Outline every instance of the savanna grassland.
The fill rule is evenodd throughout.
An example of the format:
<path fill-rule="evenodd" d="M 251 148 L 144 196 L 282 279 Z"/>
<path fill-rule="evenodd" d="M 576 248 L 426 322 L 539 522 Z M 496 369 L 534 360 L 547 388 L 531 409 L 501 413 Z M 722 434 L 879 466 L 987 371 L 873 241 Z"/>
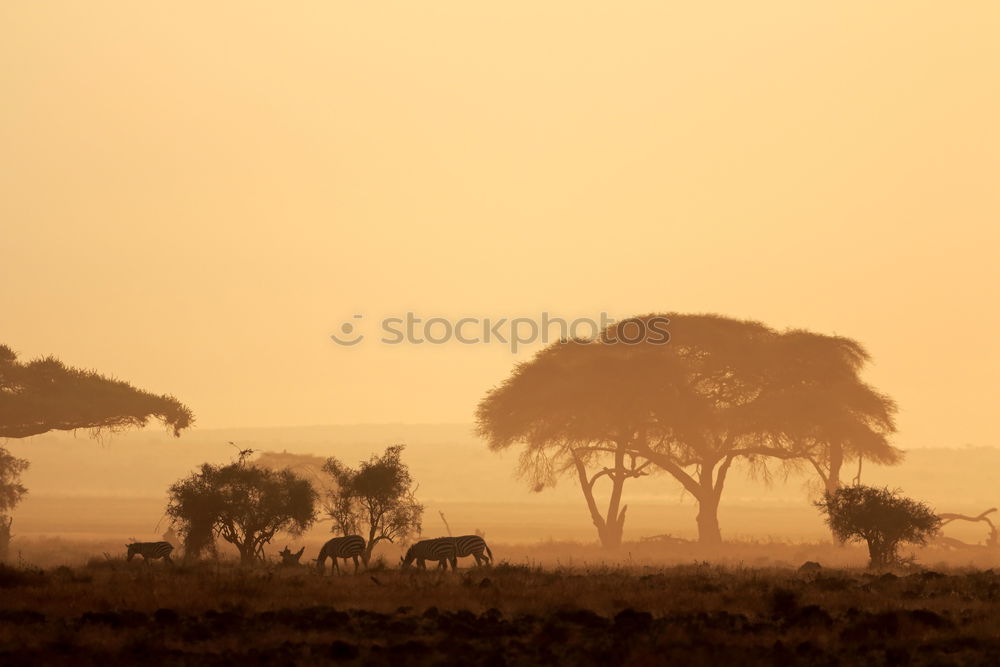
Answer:
<path fill-rule="evenodd" d="M 669 547 L 685 564 L 654 564 L 650 545 L 635 545 L 636 558 L 602 562 L 584 548 L 585 559 L 568 557 L 569 545 L 547 545 L 563 554 L 541 565 L 542 545 L 516 553 L 521 562 L 500 559 L 495 567 L 401 572 L 383 559 L 362 573 L 320 576 L 311 567 L 283 568 L 272 565 L 243 569 L 226 560 L 195 565 L 125 562 L 115 555 L 72 567 L 7 566 L 0 570 L 0 663 L 7 664 L 416 664 L 868 664 L 997 664 L 1000 644 L 995 617 L 1000 608 L 1000 572 L 945 563 L 879 574 L 839 563 L 857 563 L 862 553 L 852 548 L 831 551 L 829 545 L 743 545 L 715 564 L 690 558 L 697 547 Z M 835 565 L 803 572 L 782 560 L 825 553 Z M 938 555 L 928 550 L 921 554 L 926 563 Z"/>

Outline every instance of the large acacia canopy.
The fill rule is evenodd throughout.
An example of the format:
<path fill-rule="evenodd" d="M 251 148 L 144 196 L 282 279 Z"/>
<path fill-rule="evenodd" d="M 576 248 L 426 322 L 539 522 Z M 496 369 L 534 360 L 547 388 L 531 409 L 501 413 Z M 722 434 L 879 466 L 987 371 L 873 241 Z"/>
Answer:
<path fill-rule="evenodd" d="M 139 389 L 126 382 L 106 377 L 94 372 L 69 367 L 52 356 L 22 363 L 10 348 L 0 344 L 0 438 L 22 438 L 55 430 L 90 429 L 100 431 L 145 426 L 151 418 L 160 421 L 178 435 L 194 421 L 192 411 L 172 396 L 153 394 Z"/>
<path fill-rule="evenodd" d="M 635 458 L 606 472 L 623 479 L 644 460 L 675 477 L 699 502 L 699 531 L 705 541 L 719 541 L 717 508 L 729 468 L 738 458 L 761 470 L 769 460 L 813 460 L 818 469 L 831 471 L 830 451 L 856 453 L 885 462 L 897 461 L 899 454 L 889 443 L 896 405 L 861 380 L 858 374 L 868 355 L 861 345 L 850 339 L 795 330 L 779 332 L 761 323 L 712 315 L 664 313 L 639 317 L 614 325 L 594 339 L 556 343 L 517 367 L 505 382 L 488 393 L 476 412 L 479 431 L 495 451 L 521 444 L 521 470 L 537 488 L 552 482 L 582 457 L 605 456 L 612 450 Z M 653 318 L 669 320 L 669 342 L 628 344 L 636 327 L 651 331 Z"/>

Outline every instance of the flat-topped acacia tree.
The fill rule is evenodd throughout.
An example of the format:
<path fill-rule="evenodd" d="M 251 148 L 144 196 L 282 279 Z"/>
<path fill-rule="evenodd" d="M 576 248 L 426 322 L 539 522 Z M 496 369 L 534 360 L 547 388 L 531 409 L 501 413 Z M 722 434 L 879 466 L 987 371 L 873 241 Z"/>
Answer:
<path fill-rule="evenodd" d="M 779 332 L 760 323 L 712 315 L 666 314 L 645 315 L 613 325 L 595 339 L 557 342 L 517 368 L 506 382 L 488 392 L 476 412 L 479 431 L 495 451 L 522 444 L 521 471 L 540 489 L 561 475 L 575 470 L 603 544 L 608 547 L 620 545 L 625 507 L 621 504 L 625 480 L 657 470 L 671 474 L 698 503 L 697 523 L 700 542 L 720 543 L 718 510 L 727 475 L 736 460 L 766 474 L 768 461 L 799 462 L 809 459 L 834 468 L 829 452 L 843 447 L 870 448 L 888 462 L 899 457 L 885 439 L 892 430 L 893 403 L 862 382 L 857 374 L 867 355 L 853 340 L 798 331 Z M 669 342 L 636 341 L 635 330 L 654 331 L 653 319 L 669 321 Z M 594 483 L 604 476 L 611 482 L 607 513 L 600 512 L 593 494 Z"/>
<path fill-rule="evenodd" d="M 192 411 L 172 396 L 153 394 L 139 389 L 126 382 L 106 377 L 94 372 L 68 367 L 52 356 L 22 363 L 10 348 L 0 344 L 0 438 L 23 438 L 55 430 L 87 429 L 96 432 L 144 427 L 151 419 L 159 420 L 177 436 L 194 422 Z"/>
<path fill-rule="evenodd" d="M 531 361 L 518 364 L 509 378 L 480 401 L 476 416 L 478 432 L 495 452 L 522 445 L 518 472 L 536 493 L 553 486 L 562 475 L 576 476 L 603 548 L 616 549 L 621 544 L 627 506 L 623 501 L 625 481 L 648 474 L 649 463 L 636 458 L 635 438 L 649 420 L 649 403 L 670 401 L 663 393 L 673 390 L 663 379 L 675 373 L 675 364 L 669 355 L 653 355 L 646 364 L 634 356 L 629 346 L 603 346 L 591 341 L 576 339 L 554 344 L 539 352 Z M 601 502 L 600 491 L 603 487 L 606 504 Z"/>
<path fill-rule="evenodd" d="M 728 470 L 740 459 L 748 469 L 767 475 L 769 463 L 777 460 L 790 467 L 811 460 L 818 472 L 839 473 L 837 457 L 851 451 L 887 463 L 899 462 L 901 454 L 887 442 L 894 428 L 895 403 L 861 380 L 859 373 L 868 356 L 863 347 L 851 339 L 796 330 L 777 331 L 757 322 L 731 319 L 715 315 L 671 315 L 671 340 L 658 351 L 639 345 L 637 354 L 668 354 L 679 359 L 680 374 L 671 378 L 681 399 L 673 405 L 652 405 L 649 429 L 637 442 L 637 452 L 676 478 L 697 501 L 699 540 L 710 544 L 722 541 L 717 514 Z"/>

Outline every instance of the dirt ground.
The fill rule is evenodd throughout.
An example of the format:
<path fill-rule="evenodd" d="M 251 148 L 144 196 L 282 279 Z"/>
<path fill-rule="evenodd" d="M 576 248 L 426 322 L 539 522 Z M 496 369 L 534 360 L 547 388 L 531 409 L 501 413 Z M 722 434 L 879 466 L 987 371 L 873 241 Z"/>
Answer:
<path fill-rule="evenodd" d="M 312 567 L 242 569 L 227 561 L 189 565 L 126 563 L 114 555 L 75 567 L 0 566 L 0 664 L 304 664 L 470 664 L 474 665 L 597 664 L 657 665 L 788 664 L 998 664 L 1000 660 L 1000 574 L 987 569 L 945 567 L 873 574 L 856 567 L 825 567 L 805 573 L 794 567 L 757 567 L 696 561 L 683 565 L 526 565 L 502 561 L 488 568 L 463 568 L 456 572 L 402 572 L 381 563 L 362 573 L 319 576 Z"/>

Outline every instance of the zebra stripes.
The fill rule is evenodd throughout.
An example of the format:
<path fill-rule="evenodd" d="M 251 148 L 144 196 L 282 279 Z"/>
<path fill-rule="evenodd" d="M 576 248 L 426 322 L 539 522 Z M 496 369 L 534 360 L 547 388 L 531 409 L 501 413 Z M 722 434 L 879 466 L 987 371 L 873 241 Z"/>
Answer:
<path fill-rule="evenodd" d="M 340 572 L 337 558 L 344 558 L 346 562 L 349 557 L 354 560 L 356 574 L 359 568 L 359 556 L 368 567 L 368 559 L 365 553 L 366 542 L 362 537 L 355 535 L 332 538 L 324 544 L 317 560 L 317 569 L 323 573 L 326 559 L 331 557 L 332 563 L 331 572 L 335 571 Z"/>
<path fill-rule="evenodd" d="M 455 545 L 457 557 L 466 557 L 471 555 L 475 557 L 477 566 L 485 563 L 488 564 L 492 563 L 493 559 L 492 553 L 488 546 L 483 538 L 477 535 L 465 535 L 453 538 Z"/>
<path fill-rule="evenodd" d="M 439 567 L 447 569 L 447 565 L 450 561 L 453 570 L 457 568 L 457 558 L 471 556 L 475 558 L 477 565 L 489 564 L 493 562 L 493 554 L 483 538 L 477 535 L 466 535 L 457 537 L 444 537 L 419 541 L 409 548 L 405 557 L 401 558 L 402 568 L 407 570 L 415 560 L 418 567 L 426 570 L 426 561 L 438 561 Z"/>
<path fill-rule="evenodd" d="M 446 565 L 450 562 L 454 571 L 457 566 L 456 544 L 454 538 L 447 537 L 417 541 L 407 551 L 405 557 L 401 558 L 402 569 L 408 569 L 414 561 L 422 569 L 426 569 L 426 560 L 438 561 L 440 568 L 448 569 Z"/>
<path fill-rule="evenodd" d="M 168 542 L 161 541 L 157 542 L 138 542 L 127 544 L 127 560 L 131 561 L 135 555 L 141 555 L 145 561 L 161 558 L 167 562 L 172 563 L 170 555 L 174 547 Z"/>

